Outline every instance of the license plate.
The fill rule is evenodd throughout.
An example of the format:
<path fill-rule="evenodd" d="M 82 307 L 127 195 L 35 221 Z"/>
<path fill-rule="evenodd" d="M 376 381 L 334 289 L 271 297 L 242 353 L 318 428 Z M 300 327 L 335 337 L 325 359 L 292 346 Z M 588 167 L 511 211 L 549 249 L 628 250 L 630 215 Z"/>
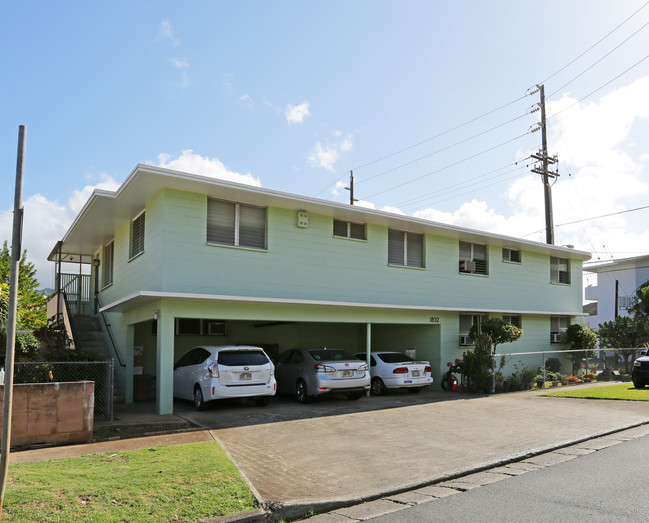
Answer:
<path fill-rule="evenodd" d="M 252 376 L 251 372 L 244 372 L 240 373 L 240 380 L 250 380 Z"/>
<path fill-rule="evenodd" d="M 344 377 L 352 377 L 353 375 L 353 371 L 351 370 L 341 370 L 341 376 Z"/>
<path fill-rule="evenodd" d="M 419 377 L 420 375 L 420 371 L 412 371 L 411 373 L 412 377 Z"/>

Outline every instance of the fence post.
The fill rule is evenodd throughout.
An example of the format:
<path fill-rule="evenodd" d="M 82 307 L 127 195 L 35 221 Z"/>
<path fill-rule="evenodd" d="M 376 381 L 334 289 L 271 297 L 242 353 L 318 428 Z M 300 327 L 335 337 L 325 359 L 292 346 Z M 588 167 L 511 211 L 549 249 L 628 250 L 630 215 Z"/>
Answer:
<path fill-rule="evenodd" d="M 109 396 L 108 400 L 109 410 L 109 420 L 113 422 L 114 410 L 114 360 L 112 357 L 109 361 L 108 369 L 109 375 L 108 384 L 109 382 L 108 392 Z"/>
<path fill-rule="evenodd" d="M 544 350 L 543 355 L 543 381 L 544 383 L 545 384 L 546 378 L 546 353 Z M 544 384 L 544 389 L 545 387 L 546 386 Z"/>

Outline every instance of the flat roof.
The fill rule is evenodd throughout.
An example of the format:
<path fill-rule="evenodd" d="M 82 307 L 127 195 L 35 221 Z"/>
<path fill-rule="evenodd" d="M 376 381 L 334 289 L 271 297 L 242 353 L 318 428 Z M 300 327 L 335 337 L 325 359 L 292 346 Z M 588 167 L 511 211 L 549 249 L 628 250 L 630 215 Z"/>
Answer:
<path fill-rule="evenodd" d="M 570 248 L 525 240 L 513 237 L 445 224 L 399 214 L 267 189 L 190 173 L 182 172 L 139 163 L 117 190 L 111 191 L 96 189 L 85 204 L 61 240 L 62 262 L 71 261 L 70 257 L 76 262 L 89 263 L 96 249 L 113 239 L 117 225 L 129 221 L 145 207 L 147 201 L 165 188 L 205 194 L 209 197 L 225 199 L 262 206 L 269 206 L 311 212 L 343 220 L 357 221 L 405 229 L 414 232 L 431 234 L 479 243 L 487 243 L 513 249 L 522 249 L 585 261 L 591 258 L 590 253 Z M 54 261 L 58 260 L 58 241 L 47 260 Z"/>

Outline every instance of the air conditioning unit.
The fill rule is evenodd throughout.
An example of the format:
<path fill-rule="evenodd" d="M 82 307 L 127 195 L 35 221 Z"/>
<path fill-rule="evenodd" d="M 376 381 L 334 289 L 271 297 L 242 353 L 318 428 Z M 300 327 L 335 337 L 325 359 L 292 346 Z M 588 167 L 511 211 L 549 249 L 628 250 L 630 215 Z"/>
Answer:
<path fill-rule="evenodd" d="M 551 335 L 551 343 L 562 343 L 563 341 L 563 334 L 561 333 L 554 333 L 552 334 Z"/>
<path fill-rule="evenodd" d="M 459 338 L 459 344 L 462 346 L 469 346 L 473 345 L 473 343 L 471 339 L 468 335 L 460 335 Z"/>
<path fill-rule="evenodd" d="M 211 321 L 207 323 L 207 327 L 208 335 L 215 336 L 226 336 L 226 325 L 225 321 Z"/>
<path fill-rule="evenodd" d="M 460 263 L 460 271 L 463 272 L 468 272 L 472 273 L 476 271 L 476 263 L 475 261 L 465 260 L 461 260 Z"/>

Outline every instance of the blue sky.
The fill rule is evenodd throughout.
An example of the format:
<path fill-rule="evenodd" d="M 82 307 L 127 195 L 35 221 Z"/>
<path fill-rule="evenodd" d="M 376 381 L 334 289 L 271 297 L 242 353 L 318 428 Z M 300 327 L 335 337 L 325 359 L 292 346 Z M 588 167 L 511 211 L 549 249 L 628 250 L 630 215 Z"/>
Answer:
<path fill-rule="evenodd" d="M 0 9 L 1 82 L 0 157 L 4 180 L 0 194 L 0 239 L 10 239 L 18 125 L 27 125 L 24 244 L 44 286 L 51 286 L 54 267 L 44 260 L 95 187 L 117 188 L 137 163 L 148 163 L 256 184 L 267 188 L 344 202 L 349 196 L 340 187 L 354 168 L 358 204 L 544 242 L 543 191 L 538 175 L 529 174 L 529 154 L 540 148 L 540 133 L 532 133 L 539 113 L 527 114 L 540 98 L 525 93 L 539 81 L 546 85 L 550 153 L 558 153 L 560 177 L 553 189 L 557 244 L 573 244 L 601 260 L 646 254 L 649 250 L 649 212 L 637 211 L 594 220 L 583 219 L 644 206 L 648 191 L 649 59 L 640 62 L 649 52 L 649 6 L 609 33 L 644 5 L 645 1 L 447 2 L 420 1 L 234 2 L 199 1 L 187 2 L 27 2 L 5 2 Z M 502 106 L 506 107 L 465 125 L 461 125 Z"/>

